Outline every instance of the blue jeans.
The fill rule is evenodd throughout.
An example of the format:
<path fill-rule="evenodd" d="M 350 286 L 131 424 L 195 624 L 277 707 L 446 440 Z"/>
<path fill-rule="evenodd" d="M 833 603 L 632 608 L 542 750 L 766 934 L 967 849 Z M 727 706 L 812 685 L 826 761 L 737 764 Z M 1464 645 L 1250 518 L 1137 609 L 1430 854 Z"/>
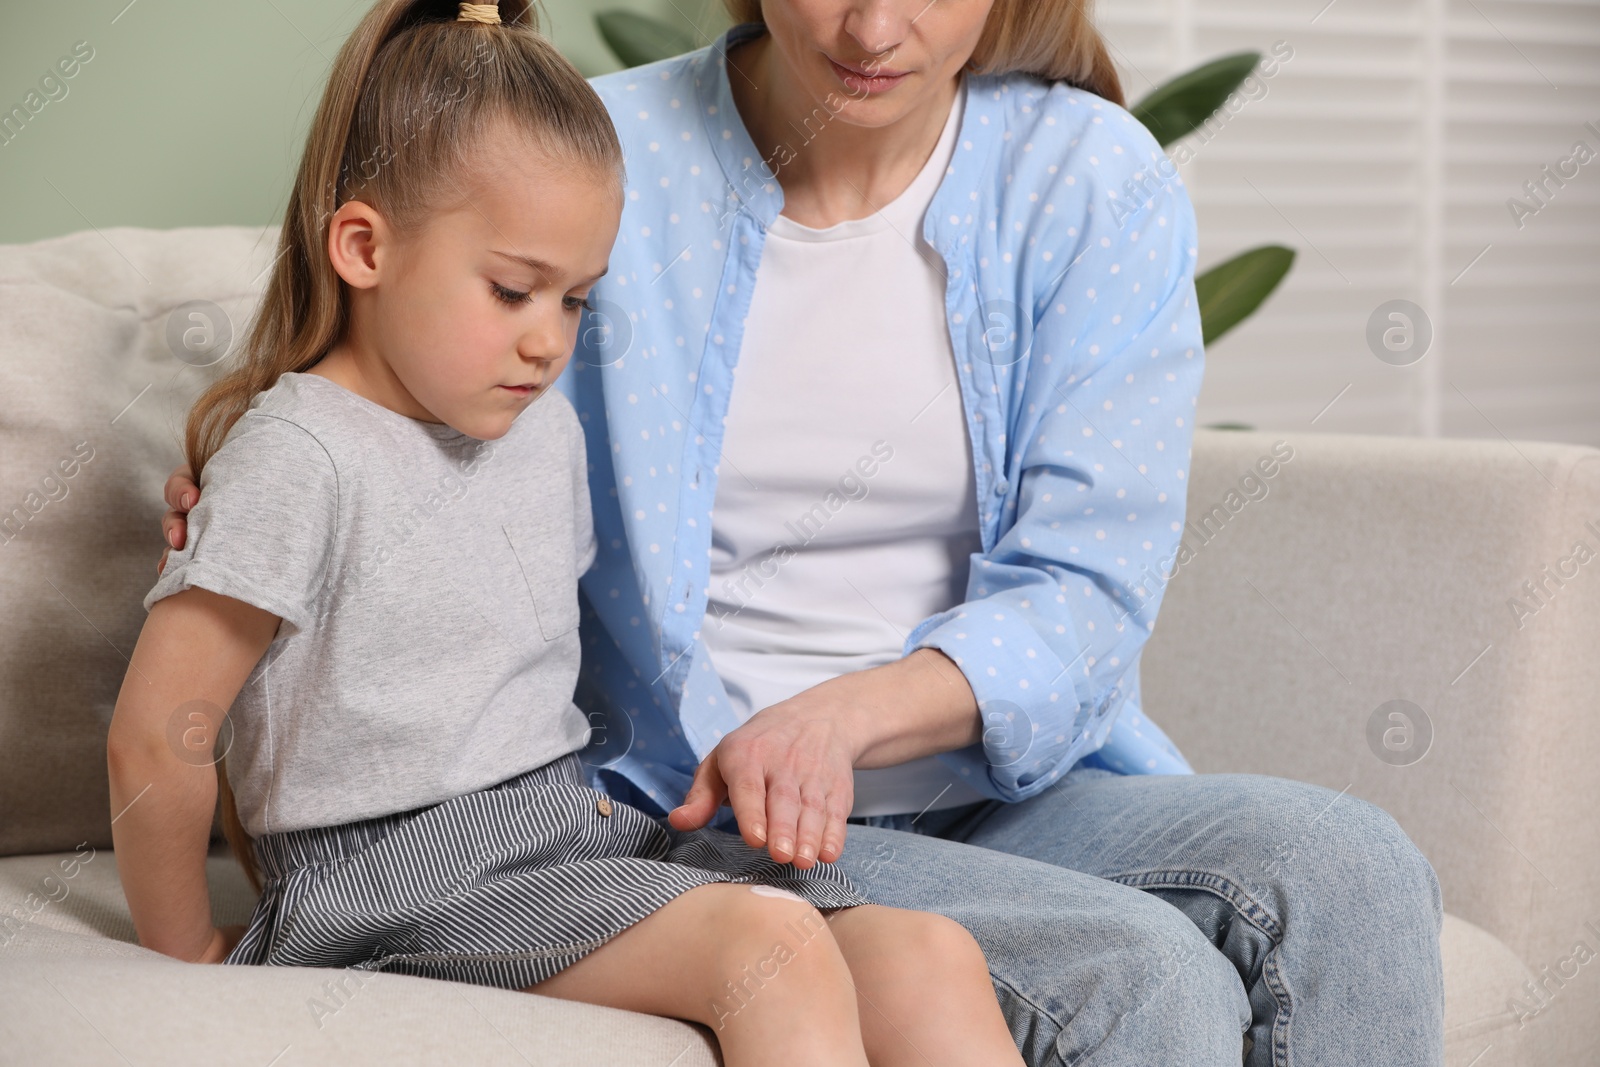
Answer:
<path fill-rule="evenodd" d="M 1039 795 L 1017 803 L 986 801 L 923 813 L 852 818 L 840 866 L 878 903 L 942 913 L 966 925 L 985 951 L 998 999 L 1029 1067 L 1238 1067 L 1439 1067 L 1443 1062 L 1443 980 L 1439 944 L 1442 907 L 1437 879 L 1429 863 L 1385 811 L 1349 795 L 1293 781 L 1256 775 L 1126 776 L 1080 766 Z"/>

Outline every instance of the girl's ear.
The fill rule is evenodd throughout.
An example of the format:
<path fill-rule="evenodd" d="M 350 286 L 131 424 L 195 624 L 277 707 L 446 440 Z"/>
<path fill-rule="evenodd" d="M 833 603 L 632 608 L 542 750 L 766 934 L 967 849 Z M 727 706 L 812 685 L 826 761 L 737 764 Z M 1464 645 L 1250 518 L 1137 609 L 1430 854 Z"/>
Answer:
<path fill-rule="evenodd" d="M 330 219 L 327 251 L 331 265 L 344 281 L 355 288 L 372 288 L 378 284 L 382 267 L 392 248 L 392 233 L 381 213 L 370 205 L 358 200 L 350 200 L 341 205 Z"/>

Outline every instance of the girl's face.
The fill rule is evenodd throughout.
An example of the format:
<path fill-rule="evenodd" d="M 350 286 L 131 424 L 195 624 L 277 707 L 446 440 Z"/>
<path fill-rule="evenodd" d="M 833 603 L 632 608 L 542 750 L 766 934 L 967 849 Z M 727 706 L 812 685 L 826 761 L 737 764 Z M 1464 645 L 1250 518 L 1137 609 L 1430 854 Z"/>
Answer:
<path fill-rule="evenodd" d="M 401 241 L 379 212 L 358 200 L 345 203 L 334 215 L 328 245 L 333 266 L 351 287 L 351 329 L 317 369 L 367 398 L 413 418 L 446 424 L 478 440 L 503 437 L 517 415 L 547 391 L 569 361 L 588 292 L 603 273 L 620 222 L 621 200 L 615 178 L 557 164 L 545 154 L 506 137 L 472 166 L 472 191 L 434 213 L 422 231 Z"/>
<path fill-rule="evenodd" d="M 810 101 L 825 101 L 830 95 L 843 104 L 836 117 L 859 126 L 878 127 L 889 125 L 926 104 L 954 79 L 975 50 L 994 0 L 768 0 L 761 9 L 773 47 L 792 80 Z M 880 76 L 864 79 L 852 75 L 851 70 Z"/>

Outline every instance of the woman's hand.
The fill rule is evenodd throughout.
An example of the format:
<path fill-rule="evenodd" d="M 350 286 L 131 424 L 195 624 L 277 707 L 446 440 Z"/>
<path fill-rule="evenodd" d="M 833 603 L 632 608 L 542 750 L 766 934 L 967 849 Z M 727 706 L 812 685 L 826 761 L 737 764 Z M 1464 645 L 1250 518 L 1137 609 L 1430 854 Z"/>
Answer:
<path fill-rule="evenodd" d="M 200 491 L 188 466 L 184 465 L 170 475 L 164 490 L 164 498 L 170 509 L 164 516 L 162 521 L 163 537 L 169 547 L 164 550 L 157 567 L 158 575 L 162 574 L 170 549 L 182 549 L 186 539 L 186 514 L 198 500 Z"/>
<path fill-rule="evenodd" d="M 208 964 L 220 963 L 230 954 L 240 941 L 246 929 L 244 925 L 230 925 L 217 928 L 213 928 L 211 940 L 199 958 L 192 961 L 197 963 Z"/>
<path fill-rule="evenodd" d="M 682 805 L 668 814 L 669 824 L 682 831 L 706 826 L 724 800 L 732 807 L 742 836 L 753 847 L 767 846 L 774 859 L 807 870 L 818 861 L 835 862 L 842 853 L 853 803 L 854 769 L 893 766 L 922 756 L 972 745 L 982 736 L 975 697 L 958 667 L 938 649 L 922 648 L 897 661 L 837 677 L 764 709 L 722 739 L 700 764 Z"/>
<path fill-rule="evenodd" d="M 843 725 L 847 717 L 839 703 L 838 688 L 827 682 L 760 711 L 725 737 L 699 765 L 683 805 L 668 814 L 669 823 L 683 831 L 705 825 L 725 799 L 732 807 L 743 837 L 753 847 L 767 846 L 773 858 L 807 870 L 819 860 L 834 862 L 843 851 L 848 815 L 853 805 L 853 769 L 857 752 Z"/>

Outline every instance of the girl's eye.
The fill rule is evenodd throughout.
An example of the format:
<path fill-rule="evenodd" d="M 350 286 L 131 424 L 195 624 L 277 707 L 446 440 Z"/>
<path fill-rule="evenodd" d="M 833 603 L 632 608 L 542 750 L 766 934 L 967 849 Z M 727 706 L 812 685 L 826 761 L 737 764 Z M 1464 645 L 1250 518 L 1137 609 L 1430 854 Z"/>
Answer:
<path fill-rule="evenodd" d="M 576 310 L 580 308 L 593 312 L 597 309 L 591 304 L 587 298 L 567 297 L 564 302 L 569 310 Z"/>
<path fill-rule="evenodd" d="M 520 292 L 507 288 L 496 283 L 491 283 L 492 291 L 496 298 L 508 305 L 515 305 L 528 302 L 531 298 L 531 292 Z"/>

